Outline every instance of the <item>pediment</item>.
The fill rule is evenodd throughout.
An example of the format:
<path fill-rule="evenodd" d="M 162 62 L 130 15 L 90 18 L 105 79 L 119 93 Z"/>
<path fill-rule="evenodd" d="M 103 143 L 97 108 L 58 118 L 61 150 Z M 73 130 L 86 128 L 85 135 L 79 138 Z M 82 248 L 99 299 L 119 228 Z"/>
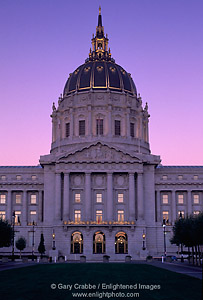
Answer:
<path fill-rule="evenodd" d="M 119 162 L 140 162 L 140 159 L 136 157 L 131 156 L 129 153 L 125 153 L 122 151 L 101 143 L 97 143 L 96 145 L 91 145 L 80 150 L 75 151 L 74 153 L 70 153 L 63 156 L 58 159 L 58 162 L 106 162 L 110 163 L 114 162 L 118 163 Z"/>

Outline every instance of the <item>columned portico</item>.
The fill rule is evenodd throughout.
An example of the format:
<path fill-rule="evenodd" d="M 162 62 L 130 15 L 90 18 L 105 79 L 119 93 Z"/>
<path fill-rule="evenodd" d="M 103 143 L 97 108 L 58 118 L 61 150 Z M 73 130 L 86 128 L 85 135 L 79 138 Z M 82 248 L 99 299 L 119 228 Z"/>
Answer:
<path fill-rule="evenodd" d="M 56 221 L 60 220 L 61 214 L 61 175 L 60 173 L 56 173 L 55 176 L 55 217 Z"/>
<path fill-rule="evenodd" d="M 69 177 L 69 173 L 65 173 L 64 176 L 64 197 L 63 202 L 64 200 L 63 207 L 63 219 L 64 221 L 68 221 L 69 219 L 69 204 L 70 198 L 69 200 L 70 191 L 69 193 L 70 188 L 70 184 L 69 181 L 70 181 Z"/>
<path fill-rule="evenodd" d="M 134 221 L 135 219 L 135 174 L 133 173 L 129 173 L 129 219 L 130 221 Z"/>
<path fill-rule="evenodd" d="M 140 221 L 144 219 L 144 201 L 143 184 L 143 173 L 137 173 L 137 203 L 138 217 L 138 221 Z"/>
<path fill-rule="evenodd" d="M 87 172 L 85 174 L 85 201 L 86 207 L 85 205 L 86 220 L 88 221 L 92 220 L 91 211 L 91 173 Z"/>

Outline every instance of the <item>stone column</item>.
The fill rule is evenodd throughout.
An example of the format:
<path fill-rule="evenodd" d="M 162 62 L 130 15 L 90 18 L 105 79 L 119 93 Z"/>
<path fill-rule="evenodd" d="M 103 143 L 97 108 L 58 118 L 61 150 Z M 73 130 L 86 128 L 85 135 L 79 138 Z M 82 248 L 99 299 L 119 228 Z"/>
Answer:
<path fill-rule="evenodd" d="M 92 220 L 91 209 L 92 209 L 91 204 L 91 173 L 85 173 L 85 215 L 86 213 L 85 219 L 88 221 Z M 84 216 L 82 216 L 82 220 L 84 220 Z"/>
<path fill-rule="evenodd" d="M 23 191 L 22 207 L 22 211 L 20 219 L 22 225 L 27 225 L 28 220 L 27 217 L 27 209 L 28 205 L 27 200 L 27 191 Z M 30 222 L 32 221 L 31 219 Z"/>
<path fill-rule="evenodd" d="M 112 136 L 112 106 L 110 105 L 108 105 L 108 136 Z"/>
<path fill-rule="evenodd" d="M 156 210 L 157 218 L 157 222 L 162 222 L 161 215 L 161 210 L 160 212 L 161 208 L 161 199 L 160 190 L 157 190 L 156 193 L 156 208 L 157 212 Z"/>
<path fill-rule="evenodd" d="M 55 220 L 58 221 L 60 220 L 61 216 L 61 177 L 60 173 L 56 173 L 55 176 Z"/>
<path fill-rule="evenodd" d="M 172 221 L 171 219 L 172 223 L 173 225 L 177 217 L 176 207 L 176 203 L 175 190 L 172 190 L 172 200 L 171 198 L 172 206 Z"/>
<path fill-rule="evenodd" d="M 108 221 L 112 221 L 113 219 L 113 173 L 108 172 L 107 175 L 107 219 Z"/>
<path fill-rule="evenodd" d="M 42 194 L 42 193 L 41 189 L 38 193 L 39 200 L 38 201 L 38 221 L 41 222 L 42 222 L 43 210 Z"/>
<path fill-rule="evenodd" d="M 187 210 L 186 214 L 191 215 L 192 213 L 192 194 L 190 189 L 187 194 Z"/>
<path fill-rule="evenodd" d="M 11 192 L 12 191 L 8 190 L 7 194 L 7 198 L 6 205 L 7 203 L 6 210 L 6 219 L 10 221 L 11 223 L 12 219 L 12 203 Z"/>
<path fill-rule="evenodd" d="M 130 135 L 130 121 L 129 117 L 130 113 L 130 109 L 128 108 L 127 107 L 126 116 L 126 130 L 125 134 L 128 138 Z"/>
<path fill-rule="evenodd" d="M 71 138 L 74 136 L 74 132 L 73 117 L 73 110 L 74 109 L 70 108 L 70 136 Z"/>
<path fill-rule="evenodd" d="M 143 185 L 143 173 L 137 173 L 137 206 L 138 212 L 137 216 L 138 220 L 142 221 L 144 218 L 144 202 Z"/>
<path fill-rule="evenodd" d="M 92 116 L 91 107 L 92 106 L 88 105 L 88 134 L 87 132 L 88 136 L 91 136 L 92 134 Z"/>
<path fill-rule="evenodd" d="M 70 202 L 69 195 L 69 188 L 70 190 L 69 181 L 69 173 L 65 173 L 64 176 L 64 195 L 63 212 L 63 219 L 64 221 L 68 221 L 69 219 L 69 200 Z"/>
<path fill-rule="evenodd" d="M 134 173 L 129 173 L 129 220 L 131 221 L 135 221 L 135 178 Z"/>

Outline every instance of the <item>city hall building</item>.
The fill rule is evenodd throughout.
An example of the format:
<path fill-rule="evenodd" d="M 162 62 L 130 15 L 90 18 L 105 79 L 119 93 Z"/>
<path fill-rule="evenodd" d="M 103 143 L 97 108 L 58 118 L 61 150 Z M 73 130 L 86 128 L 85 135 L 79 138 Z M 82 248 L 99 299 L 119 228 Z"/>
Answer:
<path fill-rule="evenodd" d="M 108 47 L 108 37 L 104 33 L 101 12 L 99 10 L 98 23 L 95 34 L 92 38 L 92 47 L 84 64 L 80 66 L 70 74 L 65 85 L 63 95 L 59 98 L 58 105 L 53 104 L 51 117 L 52 121 L 52 141 L 50 154 L 40 156 L 40 166 L 18 166 L 0 167 L 0 217 L 15 223 L 15 240 L 22 235 L 27 241 L 26 252 L 32 251 L 33 241 L 35 253 L 37 253 L 41 232 L 44 235 L 46 254 L 50 254 L 53 248 L 57 256 L 65 256 L 70 260 L 77 260 L 82 255 L 86 256 L 87 261 L 101 261 L 104 255 L 108 255 L 111 261 L 124 261 L 126 256 L 130 255 L 133 259 L 144 259 L 147 255 L 158 256 L 163 254 L 164 248 L 163 219 L 166 225 L 166 245 L 167 255 L 177 252 L 177 247 L 170 244 L 174 222 L 181 213 L 182 217 L 192 214 L 196 215 L 203 210 L 203 166 L 161 166 L 160 161 L 160 156 L 151 154 L 149 140 L 149 118 L 148 105 L 143 103 L 130 74 L 122 67 L 115 62 Z M 1 251 L 11 251 L 11 248 L 2 248 Z"/>

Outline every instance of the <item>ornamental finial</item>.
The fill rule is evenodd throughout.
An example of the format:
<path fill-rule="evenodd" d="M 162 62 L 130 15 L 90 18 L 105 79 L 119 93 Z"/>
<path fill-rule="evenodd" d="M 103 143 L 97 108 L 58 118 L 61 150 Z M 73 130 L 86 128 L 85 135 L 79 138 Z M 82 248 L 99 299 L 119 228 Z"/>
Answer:
<path fill-rule="evenodd" d="M 99 15 L 101 15 L 101 6 L 99 6 Z"/>

